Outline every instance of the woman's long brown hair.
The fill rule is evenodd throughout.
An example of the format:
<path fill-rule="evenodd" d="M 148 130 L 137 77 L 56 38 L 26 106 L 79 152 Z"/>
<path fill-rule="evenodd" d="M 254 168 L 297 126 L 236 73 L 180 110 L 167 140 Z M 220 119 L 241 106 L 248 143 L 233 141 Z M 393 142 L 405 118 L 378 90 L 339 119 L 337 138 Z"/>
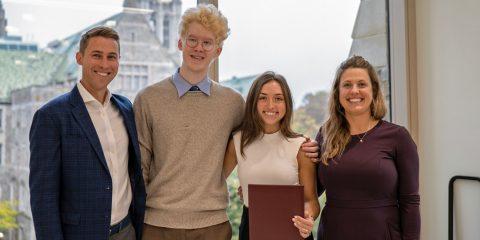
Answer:
<path fill-rule="evenodd" d="M 291 129 L 291 125 L 293 112 L 293 102 L 291 92 L 286 80 L 283 76 L 272 71 L 267 71 L 256 78 L 249 91 L 246 102 L 244 117 L 240 128 L 238 129 L 242 132 L 241 137 L 241 142 L 240 151 L 243 157 L 244 155 L 244 148 L 264 134 L 263 122 L 258 114 L 257 107 L 258 98 L 261 92 L 262 86 L 271 81 L 276 81 L 281 87 L 285 99 L 286 111 L 285 115 L 280 122 L 280 131 L 284 137 L 291 138 L 301 136 L 301 134 L 296 133 Z"/>

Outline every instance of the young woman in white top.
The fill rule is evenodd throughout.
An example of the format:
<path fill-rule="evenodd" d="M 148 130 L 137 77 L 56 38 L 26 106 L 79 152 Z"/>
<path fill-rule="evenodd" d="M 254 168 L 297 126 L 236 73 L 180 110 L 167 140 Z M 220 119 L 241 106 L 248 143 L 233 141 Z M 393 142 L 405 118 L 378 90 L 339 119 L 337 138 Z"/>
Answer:
<path fill-rule="evenodd" d="M 299 229 L 299 233 L 303 238 L 312 239 L 311 233 L 314 221 L 319 213 L 319 204 L 317 199 L 316 186 L 315 165 L 299 148 L 306 139 L 300 134 L 295 133 L 291 128 L 293 109 L 293 103 L 290 90 L 284 77 L 271 71 L 267 71 L 258 77 L 253 83 L 247 98 L 244 118 L 240 128 L 229 142 L 224 161 L 224 174 L 227 178 L 238 163 L 238 174 L 243 194 L 244 206 L 239 233 L 239 240 L 248 239 L 248 184 L 304 185 L 305 216 L 292 216 L 292 223 Z"/>

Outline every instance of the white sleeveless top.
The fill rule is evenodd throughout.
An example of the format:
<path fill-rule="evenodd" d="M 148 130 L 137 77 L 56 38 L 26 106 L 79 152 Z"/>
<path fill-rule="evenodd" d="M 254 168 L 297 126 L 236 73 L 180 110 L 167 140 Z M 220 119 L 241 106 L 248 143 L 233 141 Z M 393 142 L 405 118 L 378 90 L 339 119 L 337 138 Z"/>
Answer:
<path fill-rule="evenodd" d="M 292 138 L 285 139 L 280 130 L 272 134 L 265 134 L 260 138 L 256 140 L 244 149 L 245 157 L 241 155 L 240 149 L 241 141 L 241 132 L 237 132 L 233 137 L 236 153 L 238 168 L 238 175 L 243 194 L 244 203 L 248 208 L 248 184 L 294 185 L 299 185 L 297 154 L 301 145 L 306 139 L 302 137 Z"/>

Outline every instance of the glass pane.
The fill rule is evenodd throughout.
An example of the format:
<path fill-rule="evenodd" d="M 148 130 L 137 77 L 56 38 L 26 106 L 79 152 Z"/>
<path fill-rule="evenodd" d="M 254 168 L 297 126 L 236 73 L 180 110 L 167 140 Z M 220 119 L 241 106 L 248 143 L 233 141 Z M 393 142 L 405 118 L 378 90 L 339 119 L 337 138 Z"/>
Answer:
<path fill-rule="evenodd" d="M 231 30 L 231 34 L 224 44 L 224 48 L 220 60 L 219 74 L 221 83 L 237 90 L 245 97 L 255 77 L 267 70 L 273 70 L 286 77 L 294 96 L 295 109 L 293 126 L 295 130 L 310 137 L 314 137 L 327 115 L 327 102 L 336 69 L 341 62 L 353 55 L 361 55 L 374 65 L 382 80 L 382 86 L 388 105 L 390 97 L 389 86 L 387 9 L 385 0 L 361 1 L 341 0 L 307 0 L 295 2 L 284 0 L 261 0 L 226 1 L 219 0 L 220 9 L 228 19 Z M 237 234 L 242 209 L 234 190 L 238 184 L 238 179 L 234 174 L 229 180 L 231 192 L 231 204 L 229 212 L 235 234 Z M 385 120 L 391 120 L 388 113 Z"/>
<path fill-rule="evenodd" d="M 292 1 L 280 0 L 271 0 L 261 1 L 248 0 L 244 1 L 219 1 L 220 9 L 228 17 L 231 33 L 225 44 L 220 60 L 220 80 L 225 85 L 235 88 L 245 96 L 255 76 L 267 70 L 273 70 L 285 76 L 293 92 L 295 105 L 298 111 L 297 120 L 307 122 L 313 120 L 314 124 L 307 125 L 296 122 L 301 132 L 313 137 L 325 117 L 326 96 L 328 96 L 337 66 L 348 57 L 354 55 L 362 55 L 375 66 L 383 81 L 384 93 L 389 103 L 389 78 L 387 44 L 387 17 L 385 0 L 365 1 L 306 0 L 292 6 Z M 390 120 L 389 113 L 385 119 Z"/>

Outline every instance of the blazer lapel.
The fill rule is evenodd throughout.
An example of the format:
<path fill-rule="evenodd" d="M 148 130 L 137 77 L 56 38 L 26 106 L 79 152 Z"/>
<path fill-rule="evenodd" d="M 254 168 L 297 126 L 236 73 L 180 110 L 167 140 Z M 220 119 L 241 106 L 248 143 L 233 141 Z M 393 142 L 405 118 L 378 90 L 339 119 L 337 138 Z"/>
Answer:
<path fill-rule="evenodd" d="M 73 106 L 72 113 L 77 122 L 81 128 L 84 132 L 97 155 L 99 160 L 104 168 L 109 175 L 109 169 L 102 149 L 101 144 L 94 126 L 88 113 L 87 109 L 79 92 L 77 87 L 75 86 L 73 90 L 71 91 L 70 96 L 70 102 Z"/>
<path fill-rule="evenodd" d="M 116 95 L 112 95 L 111 101 L 119 110 L 124 120 L 124 123 L 128 133 L 130 142 L 132 144 L 135 151 L 135 156 L 141 156 L 139 155 L 140 153 L 138 147 L 137 148 L 138 144 L 136 138 L 136 129 L 134 125 L 135 124 L 133 119 L 130 119 L 128 112 L 129 111 L 126 106 L 123 105 L 115 96 Z"/>

